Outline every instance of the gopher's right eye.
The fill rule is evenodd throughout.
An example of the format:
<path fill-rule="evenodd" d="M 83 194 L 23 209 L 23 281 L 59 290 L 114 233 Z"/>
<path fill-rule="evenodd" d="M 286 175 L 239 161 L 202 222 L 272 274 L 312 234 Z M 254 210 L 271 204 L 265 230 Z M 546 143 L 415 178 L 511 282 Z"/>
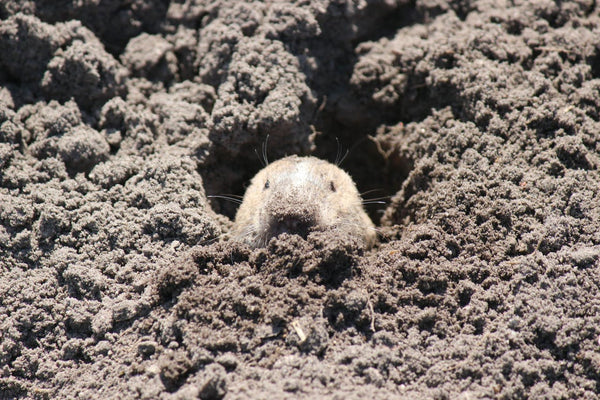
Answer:
<path fill-rule="evenodd" d="M 270 184 L 268 180 L 265 182 L 264 189 L 268 189 L 270 186 Z"/>

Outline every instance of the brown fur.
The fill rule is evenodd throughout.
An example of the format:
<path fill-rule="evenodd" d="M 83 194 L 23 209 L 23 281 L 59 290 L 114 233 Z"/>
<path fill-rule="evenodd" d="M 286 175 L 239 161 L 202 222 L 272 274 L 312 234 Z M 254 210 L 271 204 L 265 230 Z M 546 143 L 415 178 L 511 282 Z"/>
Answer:
<path fill-rule="evenodd" d="M 246 192 L 242 203 L 237 212 L 232 232 L 232 238 L 237 241 L 246 243 L 252 247 L 261 247 L 266 245 L 270 239 L 284 232 L 298 234 L 305 236 L 312 230 L 333 230 L 357 239 L 367 248 L 373 246 L 377 239 L 373 223 L 364 211 L 359 193 L 354 183 L 348 174 L 331 163 L 312 157 L 289 156 L 272 163 L 256 174 Z"/>

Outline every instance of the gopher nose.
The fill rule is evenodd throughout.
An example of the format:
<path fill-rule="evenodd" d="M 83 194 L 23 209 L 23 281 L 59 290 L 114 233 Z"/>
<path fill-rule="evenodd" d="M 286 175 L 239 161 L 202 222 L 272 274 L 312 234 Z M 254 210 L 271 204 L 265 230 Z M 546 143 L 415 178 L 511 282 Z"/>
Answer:
<path fill-rule="evenodd" d="M 282 201 L 274 203 L 270 211 L 270 228 L 271 236 L 277 236 L 282 233 L 296 234 L 305 238 L 313 227 L 317 225 L 317 215 L 318 211 L 314 205 L 303 202 L 298 202 Z"/>
<path fill-rule="evenodd" d="M 310 229 L 315 225 L 313 218 L 307 218 L 306 216 L 294 215 L 288 215 L 284 216 L 279 216 L 274 222 L 273 226 L 273 230 L 274 236 L 276 236 L 283 233 L 296 234 L 306 238 Z"/>

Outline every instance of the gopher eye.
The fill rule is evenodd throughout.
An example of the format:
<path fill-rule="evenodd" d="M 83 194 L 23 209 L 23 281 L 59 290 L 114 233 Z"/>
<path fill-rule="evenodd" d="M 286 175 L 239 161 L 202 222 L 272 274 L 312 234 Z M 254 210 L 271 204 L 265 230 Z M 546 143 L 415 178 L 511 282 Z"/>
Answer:
<path fill-rule="evenodd" d="M 330 181 L 330 188 L 332 192 L 336 192 L 336 188 L 333 181 Z"/>
<path fill-rule="evenodd" d="M 268 180 L 265 182 L 264 189 L 269 189 L 270 185 L 269 180 Z"/>

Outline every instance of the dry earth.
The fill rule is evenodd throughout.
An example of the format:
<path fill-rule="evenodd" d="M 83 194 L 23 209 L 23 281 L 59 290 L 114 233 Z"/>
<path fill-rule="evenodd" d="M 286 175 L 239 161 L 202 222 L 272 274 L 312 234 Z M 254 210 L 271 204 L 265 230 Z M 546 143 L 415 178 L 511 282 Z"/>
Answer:
<path fill-rule="evenodd" d="M 596 1 L 388 0 L 266 2 L 167 0 L 5 0 L 0 3 L 0 398 L 5 399 L 188 399 L 252 398 L 599 399 L 600 386 L 600 13 Z M 207 201 L 209 194 L 242 194 L 247 181 L 260 167 L 258 152 L 268 136 L 268 157 L 310 153 L 333 161 L 339 143 L 352 150 L 343 165 L 362 191 L 381 189 L 367 197 L 392 196 L 386 207 L 369 211 L 381 230 L 382 243 L 369 253 L 332 234 L 315 233 L 306 239 L 284 235 L 257 251 L 220 241 L 235 211 L 229 204 Z"/>

